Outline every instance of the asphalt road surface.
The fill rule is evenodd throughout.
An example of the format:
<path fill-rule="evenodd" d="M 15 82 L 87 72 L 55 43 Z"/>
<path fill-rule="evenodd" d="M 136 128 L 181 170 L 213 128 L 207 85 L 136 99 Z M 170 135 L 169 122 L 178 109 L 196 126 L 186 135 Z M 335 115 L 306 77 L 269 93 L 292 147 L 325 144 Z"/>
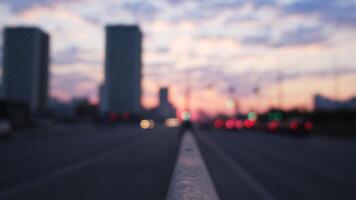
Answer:
<path fill-rule="evenodd" d="M 197 136 L 202 152 L 218 193 L 221 199 L 274 199 L 287 200 L 297 199 L 356 199 L 356 140 L 349 141 L 337 139 L 314 137 L 294 137 L 279 135 L 271 135 L 271 133 L 259 133 L 248 131 L 235 132 L 214 130 L 212 131 L 197 131 Z"/>
<path fill-rule="evenodd" d="M 125 126 L 104 127 L 78 125 L 67 127 L 55 127 L 18 133 L 8 141 L 3 141 L 0 145 L 0 199 L 78 199 L 165 199 L 175 162 L 179 142 L 178 130 L 157 128 L 151 131 L 142 130 L 137 127 Z"/>
<path fill-rule="evenodd" d="M 179 129 L 159 127 L 152 130 L 144 130 L 132 125 L 103 126 L 83 125 L 57 125 L 16 132 L 12 138 L 0 142 L 0 199 L 128 199 L 162 200 L 166 198 L 175 166 L 180 143 Z M 247 131 L 235 132 L 215 130 L 201 130 L 197 129 L 194 134 L 204 161 L 220 199 L 281 199 L 356 199 L 356 141 L 325 138 L 319 137 L 292 137 Z"/>

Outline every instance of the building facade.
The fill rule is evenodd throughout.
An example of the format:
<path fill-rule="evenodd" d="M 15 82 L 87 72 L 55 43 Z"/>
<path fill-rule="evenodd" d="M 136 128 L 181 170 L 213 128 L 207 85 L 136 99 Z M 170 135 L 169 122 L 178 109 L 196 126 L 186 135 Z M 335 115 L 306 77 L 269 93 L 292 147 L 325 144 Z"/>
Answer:
<path fill-rule="evenodd" d="M 105 113 L 109 112 L 138 114 L 141 110 L 141 73 L 142 35 L 138 26 L 129 26 L 120 25 L 116 26 L 106 26 L 106 41 L 105 64 L 105 82 L 102 89 L 101 111 Z"/>
<path fill-rule="evenodd" d="M 27 103 L 32 113 L 39 114 L 44 113 L 47 107 L 48 89 L 49 43 L 49 36 L 44 32 L 38 28 L 26 27 L 16 27 L 12 28 L 5 28 L 4 33 L 3 66 L 3 81 L 4 99 L 12 102 Z"/>

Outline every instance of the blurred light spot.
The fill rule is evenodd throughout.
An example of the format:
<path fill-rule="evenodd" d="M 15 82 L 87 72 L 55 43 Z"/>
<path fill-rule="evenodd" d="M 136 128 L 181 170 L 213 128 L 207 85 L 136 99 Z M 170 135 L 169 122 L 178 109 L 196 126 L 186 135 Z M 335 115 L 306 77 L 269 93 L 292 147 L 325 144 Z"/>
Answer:
<path fill-rule="evenodd" d="M 225 106 L 230 109 L 234 108 L 235 106 L 235 101 L 233 99 L 229 99 L 225 102 Z"/>
<path fill-rule="evenodd" d="M 129 120 L 130 116 L 129 112 L 124 112 L 122 115 L 122 119 L 126 121 L 127 120 Z"/>
<path fill-rule="evenodd" d="M 153 129 L 155 126 L 155 122 L 152 120 L 148 120 L 149 122 L 149 129 Z"/>
<path fill-rule="evenodd" d="M 150 123 L 149 120 L 143 119 L 145 120 L 141 120 L 140 123 L 140 127 L 143 129 L 148 129 L 150 127 Z"/>
<path fill-rule="evenodd" d="M 112 112 L 109 114 L 109 118 L 110 122 L 114 122 L 118 120 L 118 115 L 116 113 Z"/>
<path fill-rule="evenodd" d="M 305 129 L 309 131 L 313 129 L 314 128 L 314 124 L 310 121 L 307 121 L 304 126 L 305 126 Z"/>
<path fill-rule="evenodd" d="M 281 121 L 283 116 L 282 117 L 282 113 L 278 112 L 270 112 L 268 115 L 269 120 L 272 121 L 276 120 L 277 121 Z"/>
<path fill-rule="evenodd" d="M 297 130 L 299 128 L 299 124 L 298 121 L 294 120 L 289 123 L 289 128 L 292 130 Z"/>
<path fill-rule="evenodd" d="M 244 127 L 248 129 L 253 128 L 255 123 L 253 123 L 255 122 L 248 119 L 246 119 L 245 121 L 244 119 L 243 125 L 244 123 Z"/>
<path fill-rule="evenodd" d="M 224 120 L 220 119 L 216 119 L 214 122 L 214 127 L 217 128 L 223 128 L 225 123 L 224 124 Z"/>
<path fill-rule="evenodd" d="M 226 128 L 229 129 L 233 129 L 234 127 L 234 120 L 232 119 L 230 119 L 226 121 L 225 124 Z"/>
<path fill-rule="evenodd" d="M 252 121 L 256 121 L 257 119 L 257 114 L 254 112 L 249 112 L 247 116 L 248 119 Z"/>
<path fill-rule="evenodd" d="M 244 127 L 243 122 L 242 120 L 235 120 L 235 123 L 234 124 L 236 129 L 243 129 L 243 125 Z"/>
<path fill-rule="evenodd" d="M 171 127 L 178 127 L 179 125 L 179 120 L 176 118 L 169 118 L 167 119 L 166 119 L 164 124 L 166 125 L 164 126 Z"/>
<path fill-rule="evenodd" d="M 275 120 L 271 121 L 268 123 L 268 129 L 271 131 L 276 131 L 279 127 L 279 122 Z"/>
<path fill-rule="evenodd" d="M 181 115 L 182 120 L 185 121 L 189 121 L 191 117 L 191 116 L 190 112 L 186 111 L 183 111 Z"/>

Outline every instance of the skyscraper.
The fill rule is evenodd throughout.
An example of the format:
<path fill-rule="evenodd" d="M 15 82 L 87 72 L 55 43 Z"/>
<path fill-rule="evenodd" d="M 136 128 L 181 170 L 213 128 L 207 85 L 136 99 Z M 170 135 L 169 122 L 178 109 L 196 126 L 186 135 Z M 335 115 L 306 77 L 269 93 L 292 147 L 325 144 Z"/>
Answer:
<path fill-rule="evenodd" d="M 164 88 L 160 88 L 159 93 L 159 104 L 162 105 L 170 103 L 168 101 L 168 88 L 166 87 L 162 87 Z"/>
<path fill-rule="evenodd" d="M 169 91 L 168 87 L 164 87 L 159 89 L 159 104 L 155 111 L 156 118 L 157 118 L 160 120 L 164 120 L 168 118 L 172 118 L 176 117 L 176 110 L 169 100 Z"/>
<path fill-rule="evenodd" d="M 39 114 L 45 111 L 47 105 L 48 89 L 48 76 L 49 54 L 49 36 L 44 32 L 38 28 L 26 27 L 20 27 L 16 28 L 5 28 L 4 35 L 3 76 L 4 98 L 9 101 L 25 103 L 29 105 L 29 107 L 34 114 Z"/>
<path fill-rule="evenodd" d="M 141 51 L 142 35 L 138 26 L 131 26 L 120 25 L 116 26 L 106 26 L 106 43 L 105 66 L 105 81 L 103 90 L 104 100 L 101 104 L 102 112 L 109 112 L 124 113 L 126 112 L 134 114 L 138 114 L 141 109 Z"/>

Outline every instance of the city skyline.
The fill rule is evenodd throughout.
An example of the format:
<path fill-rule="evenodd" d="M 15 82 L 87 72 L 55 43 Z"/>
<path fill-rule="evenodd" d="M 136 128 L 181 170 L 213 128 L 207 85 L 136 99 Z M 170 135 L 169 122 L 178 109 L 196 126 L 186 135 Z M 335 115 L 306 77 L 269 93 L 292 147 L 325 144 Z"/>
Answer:
<path fill-rule="evenodd" d="M 356 78 L 356 61 L 352 54 L 356 42 L 354 21 L 356 6 L 351 0 L 343 4 L 337 1 L 323 2 L 268 1 L 266 4 L 256 0 L 251 1 L 201 2 L 176 1 L 134 2 L 123 1 L 119 3 L 112 1 L 101 3 L 89 0 L 80 1 L 60 1 L 52 3 L 47 1 L 29 1 L 21 5 L 10 1 L 0 2 L 1 27 L 7 26 L 32 25 L 38 26 L 50 33 L 53 40 L 51 95 L 67 101 L 74 96 L 89 96 L 93 102 L 97 101 L 97 86 L 103 81 L 104 63 L 104 25 L 109 24 L 137 24 L 143 29 L 144 37 L 143 73 L 144 107 L 154 107 L 158 102 L 156 95 L 160 86 L 170 86 L 174 104 L 180 110 L 184 108 L 185 75 L 187 70 L 192 70 L 192 106 L 194 110 L 209 108 L 209 113 L 227 112 L 224 103 L 230 96 L 228 88 L 235 87 L 233 97 L 238 99 L 244 110 L 254 109 L 255 105 L 254 88 L 259 86 L 261 102 L 259 106 L 262 110 L 276 105 L 275 94 L 280 85 L 276 84 L 276 68 L 281 69 L 282 76 L 283 104 L 285 108 L 311 108 L 314 94 L 319 93 L 331 97 L 337 96 L 341 99 L 345 99 L 356 94 L 356 90 L 349 86 Z M 338 74 L 338 92 L 334 91 L 335 84 L 334 73 Z M 85 11 L 80 6 L 84 1 L 90 12 Z"/>

